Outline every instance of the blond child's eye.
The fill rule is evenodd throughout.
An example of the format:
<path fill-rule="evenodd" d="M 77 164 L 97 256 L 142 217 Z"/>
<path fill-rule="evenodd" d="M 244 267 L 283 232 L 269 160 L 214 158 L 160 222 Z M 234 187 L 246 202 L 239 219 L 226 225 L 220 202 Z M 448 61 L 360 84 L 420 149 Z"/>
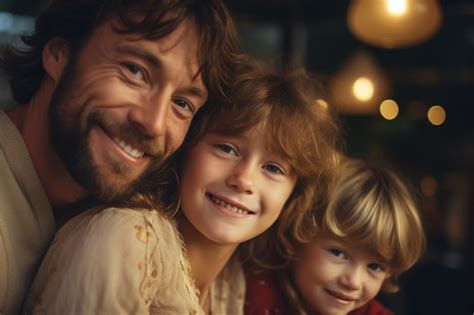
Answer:
<path fill-rule="evenodd" d="M 340 250 L 336 248 L 330 248 L 328 251 L 334 256 L 339 258 L 346 259 L 346 257 L 343 251 Z"/>

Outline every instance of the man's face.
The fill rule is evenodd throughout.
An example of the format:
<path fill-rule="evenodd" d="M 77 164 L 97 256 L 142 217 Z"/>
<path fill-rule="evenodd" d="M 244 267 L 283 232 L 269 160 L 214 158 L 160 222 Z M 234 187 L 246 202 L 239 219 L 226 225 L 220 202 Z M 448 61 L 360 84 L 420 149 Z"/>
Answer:
<path fill-rule="evenodd" d="M 112 20 L 100 25 L 75 58 L 70 61 L 54 94 L 51 109 L 51 137 L 57 151 L 74 178 L 94 195 L 103 200 L 110 200 L 125 196 L 133 191 L 143 177 L 161 164 L 163 160 L 176 150 L 183 140 L 193 116 L 207 99 L 207 91 L 200 76 L 196 76 L 199 67 L 198 52 L 199 47 L 197 27 L 190 20 L 184 23 L 168 36 L 154 40 L 141 39 L 135 34 L 119 34 L 111 27 L 118 21 Z"/>

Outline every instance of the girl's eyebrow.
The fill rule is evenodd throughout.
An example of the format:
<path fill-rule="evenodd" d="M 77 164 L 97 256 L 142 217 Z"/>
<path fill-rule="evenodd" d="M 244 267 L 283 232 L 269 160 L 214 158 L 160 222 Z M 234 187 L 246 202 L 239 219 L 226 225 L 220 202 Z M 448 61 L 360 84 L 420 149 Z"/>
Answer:
<path fill-rule="evenodd" d="M 214 133 L 210 132 L 216 137 L 232 140 L 241 140 L 250 141 L 253 139 L 246 133 L 235 135 L 227 135 L 216 132 Z"/>

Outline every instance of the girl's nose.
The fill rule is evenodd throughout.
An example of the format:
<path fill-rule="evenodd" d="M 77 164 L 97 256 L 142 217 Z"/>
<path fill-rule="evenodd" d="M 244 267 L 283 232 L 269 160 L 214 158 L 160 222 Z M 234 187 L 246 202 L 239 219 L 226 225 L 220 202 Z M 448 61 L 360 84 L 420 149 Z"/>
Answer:
<path fill-rule="evenodd" d="M 227 177 L 226 182 L 227 185 L 236 191 L 248 194 L 253 194 L 255 187 L 254 179 L 255 175 L 255 171 L 253 167 L 248 163 L 242 161 L 239 165 L 236 166 L 231 174 Z"/>

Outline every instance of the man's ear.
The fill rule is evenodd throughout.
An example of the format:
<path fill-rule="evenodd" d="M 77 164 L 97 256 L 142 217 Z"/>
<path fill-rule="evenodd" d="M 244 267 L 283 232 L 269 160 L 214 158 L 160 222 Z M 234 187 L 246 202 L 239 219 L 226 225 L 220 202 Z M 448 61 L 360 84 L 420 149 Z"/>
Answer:
<path fill-rule="evenodd" d="M 43 49 L 42 58 L 44 67 L 47 74 L 57 83 L 61 77 L 66 66 L 69 60 L 70 54 L 70 46 L 68 42 L 63 39 L 59 38 L 53 38 L 47 42 Z"/>

